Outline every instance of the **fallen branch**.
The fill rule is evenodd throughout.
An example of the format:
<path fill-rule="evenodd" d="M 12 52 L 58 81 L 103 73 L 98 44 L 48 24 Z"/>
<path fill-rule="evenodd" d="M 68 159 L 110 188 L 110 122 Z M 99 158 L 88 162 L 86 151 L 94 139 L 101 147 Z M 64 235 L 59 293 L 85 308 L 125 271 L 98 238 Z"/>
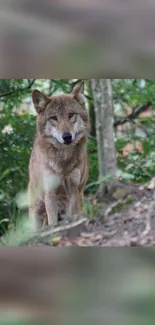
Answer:
<path fill-rule="evenodd" d="M 146 237 L 151 232 L 152 226 L 151 222 L 152 218 L 152 214 L 154 216 L 155 207 L 155 203 L 154 202 L 152 203 L 147 215 L 146 216 L 145 228 L 140 235 L 140 239 Z"/>
<path fill-rule="evenodd" d="M 34 240 L 38 240 L 44 239 L 49 236 L 52 237 L 57 234 L 65 234 L 72 235 L 76 233 L 80 233 L 81 232 L 83 227 L 86 223 L 87 222 L 87 218 L 83 218 L 70 224 L 57 227 L 48 226 L 35 233 L 28 238 L 24 240 L 19 243 L 19 246 L 24 246 L 28 244 L 30 242 Z"/>

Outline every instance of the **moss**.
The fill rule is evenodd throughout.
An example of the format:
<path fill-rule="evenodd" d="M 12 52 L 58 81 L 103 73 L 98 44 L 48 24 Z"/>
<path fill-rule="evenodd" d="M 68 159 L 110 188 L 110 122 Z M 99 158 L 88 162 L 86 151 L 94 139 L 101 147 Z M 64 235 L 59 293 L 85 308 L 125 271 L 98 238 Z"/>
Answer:
<path fill-rule="evenodd" d="M 125 204 L 123 201 L 118 201 L 115 206 L 112 207 L 111 212 L 114 213 L 118 212 L 124 208 Z"/>
<path fill-rule="evenodd" d="M 124 200 L 116 202 L 115 206 L 112 207 L 111 212 L 114 213 L 119 212 L 119 211 L 127 208 L 129 204 L 130 204 L 134 201 L 133 196 L 132 198 L 129 194 L 129 196 L 127 196 Z"/>
<path fill-rule="evenodd" d="M 128 195 L 125 200 L 125 203 L 128 204 L 132 203 L 134 200 L 132 196 Z"/>

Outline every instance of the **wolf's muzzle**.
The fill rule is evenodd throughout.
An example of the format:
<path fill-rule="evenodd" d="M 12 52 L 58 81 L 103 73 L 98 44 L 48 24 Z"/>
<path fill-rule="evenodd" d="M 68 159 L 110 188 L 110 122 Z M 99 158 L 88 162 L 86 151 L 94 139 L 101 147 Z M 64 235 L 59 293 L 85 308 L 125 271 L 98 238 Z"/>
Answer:
<path fill-rule="evenodd" d="M 65 144 L 70 144 L 72 141 L 72 134 L 70 133 L 63 133 L 62 137 L 64 141 Z"/>

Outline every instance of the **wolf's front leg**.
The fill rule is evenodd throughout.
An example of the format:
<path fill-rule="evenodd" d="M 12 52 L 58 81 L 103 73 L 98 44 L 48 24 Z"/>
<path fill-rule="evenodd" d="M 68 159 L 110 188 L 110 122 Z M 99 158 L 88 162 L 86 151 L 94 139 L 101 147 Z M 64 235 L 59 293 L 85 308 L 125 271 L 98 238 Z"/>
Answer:
<path fill-rule="evenodd" d="M 58 203 L 56 195 L 52 192 L 46 192 L 45 197 L 45 205 L 47 214 L 48 224 L 49 225 L 56 226 L 58 222 Z"/>
<path fill-rule="evenodd" d="M 76 192 L 75 192 L 70 195 L 68 207 L 66 212 L 66 216 L 72 221 L 73 221 L 75 216 L 80 213 L 79 194 L 77 190 Z"/>
<path fill-rule="evenodd" d="M 44 205 L 40 200 L 36 201 L 33 205 L 29 207 L 29 217 L 33 231 L 37 231 L 38 230 L 42 227 L 43 219 L 42 214 L 43 216 L 44 210 Z"/>
<path fill-rule="evenodd" d="M 51 225 L 56 226 L 58 222 L 58 201 L 56 193 L 56 191 L 59 186 L 60 182 L 60 178 L 59 176 L 48 171 L 45 171 L 44 174 L 44 181 L 45 199 L 45 206 L 47 215 L 48 225 Z"/>
<path fill-rule="evenodd" d="M 80 211 L 80 207 L 79 200 L 80 200 L 78 188 L 80 181 L 81 175 L 80 170 L 76 169 L 74 170 L 73 170 L 69 177 L 68 182 L 68 193 L 69 203 L 67 209 L 66 214 L 69 218 L 70 219 L 74 218 L 74 215 L 79 213 Z"/>

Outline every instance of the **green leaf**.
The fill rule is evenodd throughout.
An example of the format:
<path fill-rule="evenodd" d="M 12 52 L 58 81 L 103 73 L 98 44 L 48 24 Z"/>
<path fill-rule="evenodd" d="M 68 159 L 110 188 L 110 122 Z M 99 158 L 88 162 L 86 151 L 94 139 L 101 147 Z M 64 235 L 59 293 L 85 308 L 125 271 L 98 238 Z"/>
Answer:
<path fill-rule="evenodd" d="M 145 140 L 142 142 L 143 150 L 144 148 L 144 153 L 145 155 L 149 153 L 151 149 L 150 142 L 151 141 Z"/>

